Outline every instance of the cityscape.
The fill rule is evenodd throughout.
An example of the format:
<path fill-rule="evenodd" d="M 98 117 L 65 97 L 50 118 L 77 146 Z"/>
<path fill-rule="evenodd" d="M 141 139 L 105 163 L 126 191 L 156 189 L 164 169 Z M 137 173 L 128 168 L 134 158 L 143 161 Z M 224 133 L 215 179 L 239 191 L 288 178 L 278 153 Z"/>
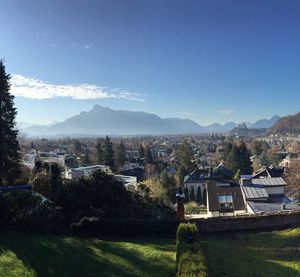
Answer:
<path fill-rule="evenodd" d="M 219 1 L 142 1 L 138 0 L 82 1 L 3 0 L 0 12 L 2 41 L 0 55 L 0 276 L 115 276 L 203 277 L 210 276 L 300 276 L 300 129 L 298 61 L 299 48 L 300 4 L 294 0 L 243 1 L 239 0 Z"/>

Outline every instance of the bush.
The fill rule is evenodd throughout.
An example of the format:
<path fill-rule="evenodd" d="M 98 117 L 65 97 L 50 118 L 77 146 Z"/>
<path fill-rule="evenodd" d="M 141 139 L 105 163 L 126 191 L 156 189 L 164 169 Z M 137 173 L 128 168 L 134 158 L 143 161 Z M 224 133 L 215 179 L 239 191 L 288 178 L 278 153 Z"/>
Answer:
<path fill-rule="evenodd" d="M 206 266 L 205 259 L 201 250 L 201 246 L 200 242 L 199 233 L 197 228 L 195 224 L 180 224 L 177 231 L 176 246 L 176 260 L 177 276 L 184 276 L 184 277 L 188 276 L 207 277 L 207 270 Z"/>
<path fill-rule="evenodd" d="M 58 223 L 62 222 L 60 212 L 51 201 L 41 196 L 41 195 L 30 190 L 18 190 L 14 191 L 8 191 L 0 193 L 0 217 L 1 227 L 6 227 L 15 230 L 19 231 L 48 232 L 54 232 L 59 225 Z"/>
<path fill-rule="evenodd" d="M 179 223 L 175 220 L 145 220 L 123 219 L 101 219 L 94 217 L 84 217 L 78 223 L 71 224 L 70 228 L 73 235 L 88 237 L 111 236 L 142 236 L 165 237 L 174 237 Z"/>
<path fill-rule="evenodd" d="M 207 209 L 205 208 L 199 207 L 197 203 L 195 202 L 191 202 L 186 204 L 185 205 L 185 213 L 188 214 L 203 214 L 207 213 Z"/>

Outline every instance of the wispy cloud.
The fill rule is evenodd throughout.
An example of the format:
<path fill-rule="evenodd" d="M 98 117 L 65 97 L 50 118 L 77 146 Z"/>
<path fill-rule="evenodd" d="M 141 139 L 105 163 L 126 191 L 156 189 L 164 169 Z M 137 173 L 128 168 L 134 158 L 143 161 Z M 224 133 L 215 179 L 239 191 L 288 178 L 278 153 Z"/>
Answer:
<path fill-rule="evenodd" d="M 196 114 L 191 112 L 185 111 L 181 112 L 176 112 L 179 114 L 185 116 L 195 116 Z"/>
<path fill-rule="evenodd" d="M 89 49 L 94 47 L 94 44 L 87 44 L 86 46 L 85 44 L 85 49 L 88 50 L 89 50 Z"/>
<path fill-rule="evenodd" d="M 28 77 L 21 75 L 17 74 L 13 74 L 11 80 L 11 91 L 13 95 L 18 96 L 34 99 L 48 99 L 60 97 L 67 97 L 79 100 L 90 99 L 120 99 L 132 101 L 146 101 L 143 97 L 144 95 L 132 92 L 122 89 L 111 89 L 104 87 L 100 87 L 96 85 L 92 84 L 78 84 L 60 85 L 47 82 L 32 77 Z"/>
<path fill-rule="evenodd" d="M 233 113 L 231 110 L 220 110 L 216 112 L 223 115 L 229 115 Z"/>

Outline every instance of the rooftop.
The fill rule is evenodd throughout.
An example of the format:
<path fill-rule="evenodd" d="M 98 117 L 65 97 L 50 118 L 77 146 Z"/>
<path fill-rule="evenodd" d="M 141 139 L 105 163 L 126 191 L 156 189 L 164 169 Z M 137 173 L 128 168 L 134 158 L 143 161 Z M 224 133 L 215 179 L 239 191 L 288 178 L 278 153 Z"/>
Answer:
<path fill-rule="evenodd" d="M 284 181 L 282 177 L 278 177 L 274 178 L 258 178 L 252 179 L 252 184 L 255 185 L 261 185 L 266 187 L 267 186 L 286 186 L 286 182 Z"/>

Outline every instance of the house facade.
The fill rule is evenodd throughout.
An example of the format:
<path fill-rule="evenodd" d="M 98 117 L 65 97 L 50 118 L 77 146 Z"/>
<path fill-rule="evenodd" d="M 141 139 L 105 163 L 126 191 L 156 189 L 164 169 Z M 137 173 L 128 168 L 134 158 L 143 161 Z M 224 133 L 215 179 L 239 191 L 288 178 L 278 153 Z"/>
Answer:
<path fill-rule="evenodd" d="M 217 181 L 207 181 L 206 185 L 207 201 L 207 212 L 209 217 L 232 216 L 242 215 L 246 215 L 247 212 L 241 189 L 239 185 L 235 183 L 229 183 Z"/>
<path fill-rule="evenodd" d="M 198 168 L 192 172 L 188 175 L 185 176 L 183 184 L 183 187 L 187 189 L 189 195 L 188 195 L 190 200 L 192 193 L 194 193 L 195 197 L 195 199 L 199 199 L 198 193 L 200 192 L 201 194 L 201 198 L 203 198 L 203 194 L 206 193 L 205 190 L 205 186 L 207 181 L 213 179 L 213 175 L 209 170 L 205 169 Z"/>
<path fill-rule="evenodd" d="M 291 211 L 300 210 L 299 206 L 291 201 L 284 193 L 285 188 L 286 184 L 284 180 L 280 177 L 272 178 L 263 178 L 241 179 L 240 184 L 247 210 L 248 214 L 257 214 L 285 212 Z"/>

